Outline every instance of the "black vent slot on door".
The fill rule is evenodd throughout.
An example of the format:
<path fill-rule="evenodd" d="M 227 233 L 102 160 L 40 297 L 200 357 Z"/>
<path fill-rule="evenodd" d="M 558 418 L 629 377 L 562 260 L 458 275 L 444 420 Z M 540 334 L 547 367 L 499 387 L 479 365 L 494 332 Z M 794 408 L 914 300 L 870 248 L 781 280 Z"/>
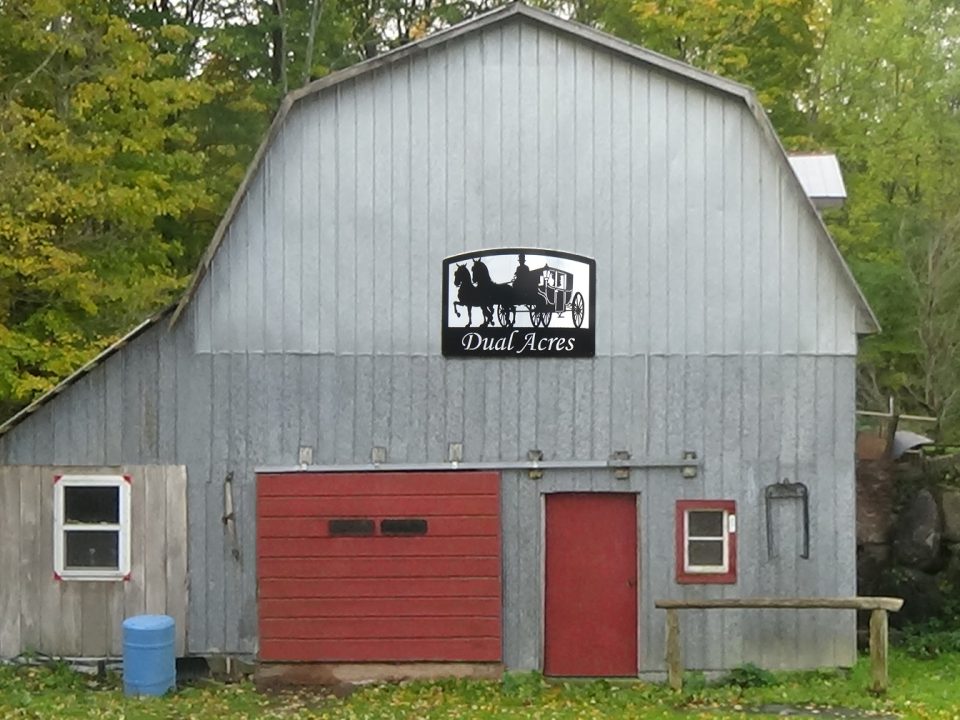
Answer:
<path fill-rule="evenodd" d="M 410 536 L 423 535 L 427 534 L 428 526 L 427 520 L 422 518 L 398 518 L 394 519 L 385 519 L 381 521 L 380 530 L 382 535 L 399 536 Z"/>
<path fill-rule="evenodd" d="M 341 519 L 332 519 L 328 521 L 328 529 L 330 536 L 345 536 L 349 537 L 368 536 L 374 536 L 375 525 L 373 519 L 359 518 L 345 518 Z"/>

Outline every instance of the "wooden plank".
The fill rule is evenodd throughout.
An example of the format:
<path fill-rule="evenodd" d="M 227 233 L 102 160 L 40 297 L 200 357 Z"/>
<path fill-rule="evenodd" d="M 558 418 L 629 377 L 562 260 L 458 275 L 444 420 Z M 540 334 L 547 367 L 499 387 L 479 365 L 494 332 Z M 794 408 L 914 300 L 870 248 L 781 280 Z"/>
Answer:
<path fill-rule="evenodd" d="M 53 578 L 54 534 L 54 491 L 53 478 L 55 471 L 51 468 L 38 467 L 31 470 L 32 482 L 40 489 L 40 503 L 31 509 L 38 514 L 38 533 L 36 545 L 31 548 L 34 554 L 36 594 L 25 598 L 27 602 L 39 605 L 42 620 L 39 631 L 40 651 L 49 654 L 65 654 L 62 649 L 76 647 L 78 628 L 71 620 L 75 617 L 71 614 L 65 624 L 61 606 L 62 582 Z"/>
<path fill-rule="evenodd" d="M 21 651 L 41 651 L 40 630 L 42 621 L 41 606 L 38 601 L 43 570 L 38 553 L 40 538 L 40 515 L 43 511 L 41 503 L 41 490 L 36 472 L 33 468 L 17 467 L 20 485 L 20 615 Z"/>
<path fill-rule="evenodd" d="M 108 603 L 108 594 L 112 593 L 116 582 L 85 582 L 81 583 L 69 583 L 63 596 L 64 604 L 79 605 L 81 609 L 81 616 L 79 655 L 86 657 L 99 657 L 109 654 L 109 625 L 110 621 L 107 617 Z"/>
<path fill-rule="evenodd" d="M 671 688 L 678 691 L 682 689 L 682 675 L 683 671 L 682 664 L 680 636 L 679 613 L 676 608 L 667 609 L 666 630 L 666 660 L 668 671 L 668 681 Z"/>
<path fill-rule="evenodd" d="M 141 526 L 144 537 L 143 572 L 145 613 L 150 614 L 166 614 L 166 549 L 165 545 L 166 505 L 165 479 L 163 469 L 155 466 L 150 466 L 143 469 L 144 498 L 146 511 L 144 521 Z"/>
<path fill-rule="evenodd" d="M 758 608 L 815 609 L 848 609 L 867 610 L 882 609 L 896 612 L 900 610 L 904 602 L 901 598 L 882 597 L 816 598 L 780 598 L 758 597 L 757 598 L 677 600 L 659 600 L 655 602 L 655 607 L 662 609 Z"/>
<path fill-rule="evenodd" d="M 267 473 L 259 475 L 258 492 L 260 496 L 297 497 L 321 497 L 351 495 L 374 496 L 419 495 L 487 495 L 498 492 L 499 476 L 494 472 L 459 472 L 404 473 L 388 472 L 366 473 Z"/>
<path fill-rule="evenodd" d="M 107 622 L 106 633 L 106 654 L 113 657 L 118 657 L 122 655 L 122 623 L 125 618 L 124 611 L 125 587 L 127 581 L 111 583 L 107 597 L 106 618 Z"/>
<path fill-rule="evenodd" d="M 500 572 L 500 561 L 496 556 L 478 557 L 433 557 L 427 562 L 420 558 L 400 558 L 390 555 L 379 557 L 340 557 L 334 558 L 318 557 L 305 564 L 301 559 L 262 558 L 259 564 L 260 579 L 275 578 L 372 578 L 395 577 L 497 577 Z"/>
<path fill-rule="evenodd" d="M 869 647 L 870 651 L 872 691 L 876 693 L 884 693 L 888 688 L 888 621 L 887 610 L 880 608 L 874 608 L 871 614 L 869 632 Z"/>
<path fill-rule="evenodd" d="M 417 643 L 425 639 L 500 637 L 500 617 L 444 616 L 425 615 L 402 618 L 345 617 L 307 619 L 296 617 L 262 619 L 260 625 L 261 637 L 265 640 L 291 639 L 346 640 L 366 639 L 377 640 L 405 639 Z"/>
<path fill-rule="evenodd" d="M 500 597 L 447 597 L 419 598 L 415 604 L 409 598 L 391 597 L 372 597 L 365 598 L 260 598 L 260 613 L 262 618 L 285 617 L 316 618 L 342 617 L 348 615 L 355 617 L 373 617 L 390 618 L 413 617 L 428 615 L 433 617 L 451 615 L 493 616 L 500 612 Z"/>
<path fill-rule="evenodd" d="M 266 661 L 280 660 L 329 661 L 342 661 L 347 662 L 370 661 L 498 661 L 500 657 L 500 637 L 462 639 L 456 638 L 427 640 L 414 644 L 407 640 L 384 640 L 380 639 L 364 640 L 296 640 L 292 639 L 262 640 L 260 647 L 260 659 Z"/>
<path fill-rule="evenodd" d="M 0 610 L 0 658 L 11 658 L 21 654 L 21 572 L 20 563 L 22 538 L 21 533 L 21 491 L 18 469 L 11 466 L 0 466 L 0 535 L 7 540 L 0 542 Z"/>
<path fill-rule="evenodd" d="M 146 504 L 146 485 L 147 479 L 144 468 L 132 467 L 127 469 L 131 477 L 130 491 L 131 507 L 131 569 L 129 579 L 124 582 L 123 617 L 129 617 L 145 613 L 145 564 L 144 560 L 146 539 L 146 517 L 148 510 Z"/>
<path fill-rule="evenodd" d="M 48 643 L 56 643 L 55 653 L 66 656 L 83 656 L 84 613 L 83 602 L 84 587 L 90 583 L 67 580 L 56 583 L 59 590 L 59 614 L 54 622 L 45 617 L 44 622 L 45 626 L 54 625 L 56 629 L 56 637 L 51 637 Z M 101 605 L 99 612 L 100 617 L 91 619 L 91 626 L 103 627 L 102 615 L 104 611 Z"/>
<path fill-rule="evenodd" d="M 166 613 L 175 619 L 175 650 L 178 658 L 186 654 L 186 620 L 188 600 L 187 549 L 186 467 L 182 466 L 171 466 L 164 468 L 166 513 L 165 535 L 166 557 L 165 569 L 166 577 Z"/>
<path fill-rule="evenodd" d="M 404 496 L 386 495 L 380 496 L 353 497 L 349 496 L 323 498 L 303 497 L 299 498 L 261 497 L 259 503 L 260 518 L 325 517 L 398 517 L 488 515 L 496 513 L 497 495 L 471 496 Z"/>
<path fill-rule="evenodd" d="M 496 537 L 485 536 L 470 538 L 386 538 L 382 537 L 368 538 L 259 538 L 258 556 L 262 558 L 277 557 L 297 558 L 320 557 L 359 557 L 393 555 L 397 557 L 430 556 L 456 557 L 462 555 L 475 555 L 486 556 L 498 553 L 499 542 Z"/>
<path fill-rule="evenodd" d="M 304 598 L 325 597 L 329 598 L 398 597 L 418 598 L 427 597 L 500 597 L 500 584 L 498 578 L 447 578 L 410 577 L 404 578 L 356 579 L 261 579 L 259 591 L 259 598 Z"/>
<path fill-rule="evenodd" d="M 434 537 L 496 536 L 499 529 L 499 519 L 496 514 L 479 516 L 433 516 L 426 520 L 427 526 L 427 535 Z M 318 516 L 307 518 L 261 517 L 259 531 L 262 537 L 330 537 L 328 523 L 339 516 Z M 397 516 L 389 514 L 377 518 L 377 520 L 395 518 L 406 519 L 410 516 Z M 378 521 L 376 535 L 380 536 L 385 535 Z"/>

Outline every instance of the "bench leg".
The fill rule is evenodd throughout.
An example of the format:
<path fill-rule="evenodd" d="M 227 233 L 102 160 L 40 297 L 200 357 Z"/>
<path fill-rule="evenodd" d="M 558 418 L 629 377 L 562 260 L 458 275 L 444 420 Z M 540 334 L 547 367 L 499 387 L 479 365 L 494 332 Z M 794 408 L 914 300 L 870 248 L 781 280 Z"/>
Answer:
<path fill-rule="evenodd" d="M 679 610 L 675 609 L 667 609 L 666 626 L 666 659 L 668 675 L 668 681 L 671 688 L 678 691 L 682 689 L 682 675 L 683 671 L 680 644 Z"/>
<path fill-rule="evenodd" d="M 884 693 L 888 686 L 888 618 L 887 611 L 882 609 L 874 609 L 871 614 L 870 622 L 869 641 L 871 668 L 872 691 L 876 693 Z"/>

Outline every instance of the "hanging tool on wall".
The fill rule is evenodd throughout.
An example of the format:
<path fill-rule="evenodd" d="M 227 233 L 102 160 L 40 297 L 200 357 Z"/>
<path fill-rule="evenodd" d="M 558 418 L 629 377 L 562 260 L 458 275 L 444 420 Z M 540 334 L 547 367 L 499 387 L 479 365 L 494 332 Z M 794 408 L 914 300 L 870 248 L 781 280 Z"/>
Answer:
<path fill-rule="evenodd" d="M 231 547 L 231 552 L 235 561 L 240 561 L 241 556 L 236 527 L 236 520 L 234 511 L 233 494 L 233 481 L 234 475 L 232 471 L 228 471 L 224 479 L 224 512 L 222 521 L 228 534 Z"/>
<path fill-rule="evenodd" d="M 783 481 L 769 485 L 765 489 L 766 530 L 768 551 L 768 557 L 773 558 L 777 556 L 774 547 L 774 535 L 772 505 L 773 501 L 790 500 L 799 500 L 802 506 L 803 538 L 803 543 L 800 557 L 806 559 L 810 558 L 809 533 L 809 499 L 808 490 L 805 484 L 798 482 L 791 483 L 786 478 Z"/>

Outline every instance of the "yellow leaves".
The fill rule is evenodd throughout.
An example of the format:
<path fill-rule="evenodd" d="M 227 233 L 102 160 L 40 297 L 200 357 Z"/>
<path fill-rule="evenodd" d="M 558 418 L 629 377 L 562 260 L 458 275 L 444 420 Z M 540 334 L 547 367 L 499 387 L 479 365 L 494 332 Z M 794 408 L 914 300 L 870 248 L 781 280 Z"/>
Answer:
<path fill-rule="evenodd" d="M 183 45 L 189 43 L 193 38 L 192 33 L 184 26 L 173 24 L 168 24 L 161 27 L 159 31 L 160 37 L 167 41 L 177 43 Z"/>

